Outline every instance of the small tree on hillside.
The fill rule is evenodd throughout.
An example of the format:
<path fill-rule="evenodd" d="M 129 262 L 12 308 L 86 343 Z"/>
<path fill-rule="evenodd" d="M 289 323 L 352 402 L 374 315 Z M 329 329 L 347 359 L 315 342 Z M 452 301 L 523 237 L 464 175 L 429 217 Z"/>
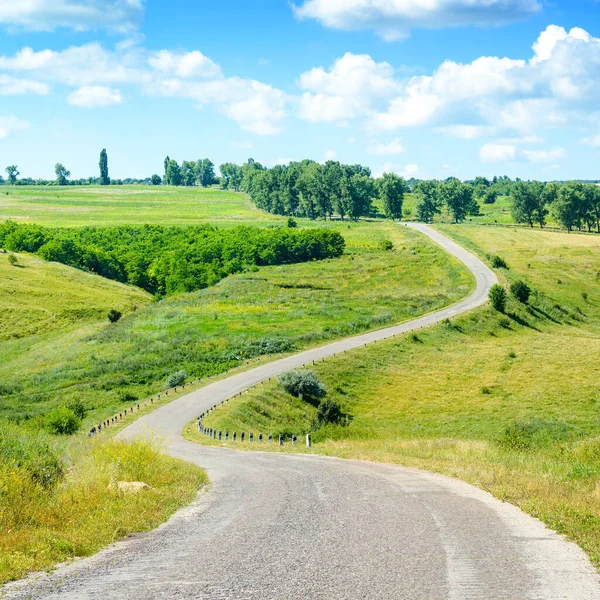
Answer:
<path fill-rule="evenodd" d="M 110 185 L 110 180 L 108 168 L 108 160 L 107 153 L 106 149 L 103 149 L 100 154 L 99 166 L 100 172 L 100 185 Z"/>
<path fill-rule="evenodd" d="M 531 289 L 525 282 L 521 281 L 517 281 L 512 283 L 510 287 L 511 294 L 520 302 L 526 304 L 528 301 L 531 293 Z"/>
<path fill-rule="evenodd" d="M 299 369 L 286 372 L 279 376 L 279 382 L 282 388 L 294 397 L 301 397 L 311 399 L 317 399 L 326 396 L 326 389 L 324 385 L 318 378 L 314 372 L 310 370 Z"/>
<path fill-rule="evenodd" d="M 491 287 L 489 294 L 489 299 L 494 309 L 500 312 L 505 312 L 506 305 L 507 299 L 507 294 L 505 289 L 500 285 L 496 284 Z"/>
<path fill-rule="evenodd" d="M 406 189 L 406 184 L 403 178 L 393 173 L 384 173 L 382 177 L 378 182 L 379 196 L 383 204 L 385 216 L 396 220 L 402 219 L 402 212 L 404 196 Z"/>
<path fill-rule="evenodd" d="M 161 185 L 162 181 L 161 177 L 159 175 L 155 174 L 151 176 L 150 181 L 151 185 L 157 186 Z"/>

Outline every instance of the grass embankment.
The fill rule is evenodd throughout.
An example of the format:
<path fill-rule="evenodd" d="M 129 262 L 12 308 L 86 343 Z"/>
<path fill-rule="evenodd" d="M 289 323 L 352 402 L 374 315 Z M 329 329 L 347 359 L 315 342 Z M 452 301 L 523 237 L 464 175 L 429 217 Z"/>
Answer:
<path fill-rule="evenodd" d="M 55 227 L 107 226 L 151 224 L 170 225 L 194 225 L 218 222 L 219 226 L 284 222 L 284 218 L 262 213 L 256 210 L 249 199 L 241 194 L 210 188 L 205 189 L 178 187 L 132 185 L 128 186 L 76 186 L 60 187 L 26 186 L 2 186 L 0 198 L 0 221 L 11 220 L 22 223 L 35 223 Z"/>
<path fill-rule="evenodd" d="M 503 256 L 510 268 L 499 277 L 504 281 L 525 280 L 535 291 L 527 307 L 511 299 L 505 316 L 486 307 L 432 328 L 333 358 L 314 367 L 333 398 L 351 418 L 347 426 L 328 426 L 314 431 L 315 453 L 396 463 L 457 476 L 517 505 L 580 544 L 600 567 L 600 391 L 597 378 L 597 361 L 600 354 L 600 239 L 590 236 L 471 226 L 440 226 L 444 232 L 484 256 L 488 252 Z M 275 383 L 263 385 L 208 417 L 204 425 L 230 431 L 302 433 L 311 429 L 316 408 L 286 395 Z M 191 423 L 186 429 L 186 437 L 207 443 Z M 293 450 L 288 443 L 283 451 Z"/>
<path fill-rule="evenodd" d="M 0 414 L 10 418 L 35 418 L 52 407 L 79 400 L 87 407 L 89 424 L 97 422 L 123 408 L 122 398 L 146 398 L 163 389 L 167 375 L 183 368 L 193 379 L 216 374 L 243 364 L 249 360 L 274 353 L 292 351 L 330 339 L 337 338 L 408 319 L 448 304 L 466 295 L 472 286 L 472 279 L 465 269 L 436 246 L 412 230 L 387 223 L 329 223 L 319 225 L 340 230 L 347 241 L 347 253 L 341 258 L 302 264 L 263 268 L 228 278 L 211 288 L 166 299 L 130 314 L 114 325 L 105 324 L 90 331 L 76 331 L 64 336 L 4 342 L 1 347 L 0 378 L 6 385 L 0 406 Z M 381 243 L 390 239 L 396 247 L 393 251 L 382 252 Z"/>
<path fill-rule="evenodd" d="M 91 555 L 107 545 L 132 533 L 146 531 L 165 521 L 178 509 L 189 503 L 207 480 L 204 472 L 196 466 L 164 455 L 157 444 L 146 441 L 125 442 L 109 441 L 94 443 L 82 440 L 70 443 L 64 459 L 64 448 L 58 448 L 55 442 L 39 433 L 25 431 L 3 423 L 0 433 L 0 584 L 22 577 L 29 572 L 45 569 L 69 559 Z M 113 486 L 120 481 L 145 482 L 150 488 L 135 494 L 119 492 Z"/>

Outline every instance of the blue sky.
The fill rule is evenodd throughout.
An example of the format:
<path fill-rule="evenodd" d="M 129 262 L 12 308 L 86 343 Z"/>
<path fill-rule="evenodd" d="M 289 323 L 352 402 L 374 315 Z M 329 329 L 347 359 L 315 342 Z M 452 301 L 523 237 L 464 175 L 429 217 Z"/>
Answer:
<path fill-rule="evenodd" d="M 537 179 L 600 178 L 600 4 L 594 0 L 296 0 L 295 5 L 284 0 L 221 0 L 217 3 L 198 0 L 32 0 L 0 0 L 0 165 L 17 164 L 23 176 L 52 178 L 54 163 L 63 162 L 76 178 L 97 174 L 98 151 L 107 147 L 112 177 L 143 177 L 161 171 L 165 154 L 179 160 L 209 157 L 215 162 L 242 162 L 250 156 L 268 165 L 306 158 L 368 164 L 376 174 L 387 171 L 423 178 L 504 174 Z"/>

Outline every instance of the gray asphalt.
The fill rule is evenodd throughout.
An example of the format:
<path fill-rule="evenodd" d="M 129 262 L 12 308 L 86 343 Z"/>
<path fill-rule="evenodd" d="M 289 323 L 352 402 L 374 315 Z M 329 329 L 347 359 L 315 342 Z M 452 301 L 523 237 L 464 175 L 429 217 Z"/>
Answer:
<path fill-rule="evenodd" d="M 483 304 L 496 276 L 476 257 L 425 225 L 412 225 L 465 263 L 477 277 L 477 289 L 467 300 L 412 322 L 348 339 L 274 362 L 212 384 L 159 409 L 135 422 L 120 435 L 127 438 L 150 433 L 165 436 L 169 453 L 207 468 L 212 484 L 196 501 L 154 532 L 120 542 L 90 559 L 80 560 L 49 575 L 41 575 L 4 587 L 5 598 L 22 598 L 80 600 L 91 598 L 114 599 L 251 600 L 442 600 L 585 600 L 600 599 L 600 579 L 581 550 L 516 508 L 458 480 L 401 467 L 312 456 L 241 452 L 201 446 L 185 442 L 179 433 L 184 425 L 211 406 L 282 371 L 437 322 Z"/>

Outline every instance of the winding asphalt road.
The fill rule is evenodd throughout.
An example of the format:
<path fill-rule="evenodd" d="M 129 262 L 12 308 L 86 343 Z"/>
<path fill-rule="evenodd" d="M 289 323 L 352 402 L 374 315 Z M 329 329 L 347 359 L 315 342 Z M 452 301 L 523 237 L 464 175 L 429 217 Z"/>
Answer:
<path fill-rule="evenodd" d="M 49 600 L 121 599 L 148 600 L 422 600 L 599 600 L 600 580 L 581 550 L 524 513 L 467 484 L 445 477 L 406 468 L 312 456 L 241 452 L 200 446 L 185 442 L 180 435 L 182 427 L 210 406 L 283 371 L 372 342 L 432 324 L 483 304 L 496 277 L 479 259 L 429 227 L 411 224 L 466 264 L 477 278 L 477 289 L 467 300 L 411 322 L 362 335 L 289 357 L 214 383 L 140 418 L 120 435 L 129 438 L 152 431 L 167 438 L 169 453 L 207 468 L 212 484 L 209 491 L 200 493 L 199 499 L 154 532 L 118 543 L 92 558 L 78 561 L 49 575 L 4 587 L 5 598 L 31 598 Z"/>

